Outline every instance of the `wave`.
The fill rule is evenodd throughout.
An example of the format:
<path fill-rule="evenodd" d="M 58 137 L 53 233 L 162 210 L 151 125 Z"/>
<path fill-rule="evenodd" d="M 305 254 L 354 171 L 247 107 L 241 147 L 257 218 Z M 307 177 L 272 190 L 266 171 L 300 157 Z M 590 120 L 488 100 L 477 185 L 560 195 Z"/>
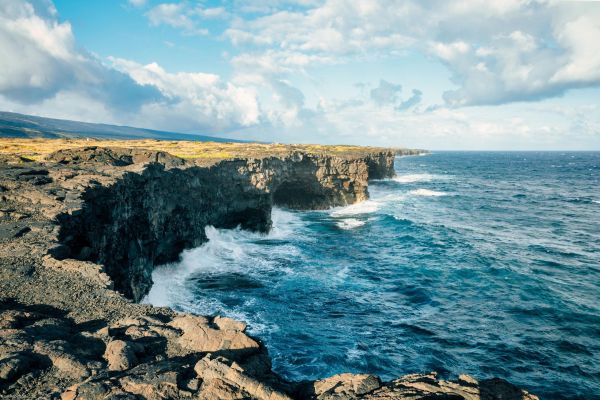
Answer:
<path fill-rule="evenodd" d="M 375 212 L 379 209 L 380 205 L 378 202 L 371 200 L 367 200 L 362 202 L 357 203 L 344 207 L 332 209 L 330 216 L 337 217 L 353 215 L 367 214 Z"/>
<path fill-rule="evenodd" d="M 413 190 L 409 192 L 412 195 L 419 196 L 432 197 L 436 197 L 445 196 L 449 194 L 445 192 L 443 192 L 435 191 L 427 189 L 420 188 L 420 189 Z"/>
<path fill-rule="evenodd" d="M 366 221 L 359 220 L 354 218 L 349 218 L 347 219 L 343 219 L 337 222 L 337 226 L 341 228 L 341 229 L 345 229 L 347 230 L 359 227 L 365 225 Z"/>
<path fill-rule="evenodd" d="M 434 175 L 424 173 L 426 174 L 408 174 L 395 176 L 392 180 L 401 183 L 427 182 L 432 180 L 435 179 Z"/>
<path fill-rule="evenodd" d="M 392 178 L 393 181 L 400 183 L 406 184 L 420 182 L 429 182 L 435 180 L 447 180 L 452 178 L 451 176 L 447 175 L 434 174 L 426 173 L 417 173 L 413 174 L 408 174 L 398 175 Z"/>
<path fill-rule="evenodd" d="M 600 204 L 600 200 L 592 200 L 593 203 Z"/>
<path fill-rule="evenodd" d="M 218 229 L 212 226 L 206 226 L 205 231 L 208 241 L 199 247 L 183 251 L 179 262 L 162 265 L 154 269 L 152 277 L 154 283 L 149 293 L 141 302 L 159 306 L 176 306 L 183 310 L 213 314 L 215 309 L 214 304 L 206 304 L 200 305 L 190 303 L 193 298 L 186 284 L 193 275 L 200 274 L 213 276 L 228 274 L 252 275 L 252 270 L 273 270 L 277 269 L 283 272 L 291 272 L 281 270 L 275 261 L 265 255 L 265 251 L 279 253 L 284 257 L 298 257 L 299 250 L 294 246 L 289 244 L 285 239 L 296 235 L 303 223 L 294 213 L 274 208 L 272 212 L 273 227 L 267 235 L 238 229 Z M 279 241 L 277 246 L 264 246 L 263 242 Z"/>

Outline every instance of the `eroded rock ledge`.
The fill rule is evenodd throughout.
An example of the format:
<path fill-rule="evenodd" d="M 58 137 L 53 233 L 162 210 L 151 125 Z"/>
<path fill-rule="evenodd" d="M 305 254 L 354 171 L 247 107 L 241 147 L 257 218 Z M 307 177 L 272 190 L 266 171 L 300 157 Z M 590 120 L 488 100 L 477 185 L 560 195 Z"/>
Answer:
<path fill-rule="evenodd" d="M 16 162 L 13 157 L 0 164 L 0 197 L 0 394 L 1 398 L 124 399 L 253 399 L 315 398 L 320 399 L 388 398 L 417 399 L 530 399 L 536 398 L 502 380 L 477 381 L 465 375 L 453 382 L 438 379 L 435 374 L 411 375 L 384 384 L 375 376 L 343 374 L 315 382 L 287 383 L 272 372 L 267 350 L 260 341 L 245 334 L 245 324 L 227 318 L 194 316 L 136 303 L 150 288 L 153 266 L 176 260 L 182 250 L 205 242 L 204 226 L 209 225 L 267 231 L 271 225 L 270 212 L 274 204 L 298 209 L 319 209 L 353 203 L 368 198 L 368 179 L 392 176 L 394 152 L 382 149 L 335 155 L 294 151 L 267 157 L 222 160 L 186 160 L 158 151 L 93 147 L 55 152 L 41 162 Z"/>
<path fill-rule="evenodd" d="M 209 166 L 199 166 L 196 161 L 188 161 L 162 153 L 103 148 L 86 148 L 79 150 L 65 150 L 49 155 L 47 159 L 62 166 L 56 169 L 57 182 L 76 167 L 90 174 L 101 174 L 101 178 L 88 177 L 73 206 L 56 216 L 60 226 L 59 245 L 52 253 L 56 259 L 72 258 L 104 265 L 117 290 L 137 302 L 150 290 L 152 266 L 177 260 L 182 250 L 198 246 L 207 240 L 204 229 L 208 224 L 220 228 L 240 227 L 265 233 L 271 227 L 271 210 L 274 205 L 295 209 L 323 209 L 350 204 L 369 198 L 367 189 L 369 174 L 379 177 L 392 176 L 394 153 L 387 151 L 365 154 L 361 156 L 332 156 L 295 152 L 277 157 L 225 160 Z"/>

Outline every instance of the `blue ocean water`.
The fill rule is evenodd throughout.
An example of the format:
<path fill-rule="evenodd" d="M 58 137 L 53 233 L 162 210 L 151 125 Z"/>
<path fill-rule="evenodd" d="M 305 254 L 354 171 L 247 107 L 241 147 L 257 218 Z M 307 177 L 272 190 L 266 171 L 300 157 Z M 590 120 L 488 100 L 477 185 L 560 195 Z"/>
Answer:
<path fill-rule="evenodd" d="M 196 313 L 226 315 L 249 322 L 249 331 L 267 344 L 276 372 L 291 380 L 322 378 L 343 371 L 375 373 L 387 380 L 406 373 L 437 371 L 450 378 L 465 372 L 480 378 L 499 376 L 546 398 L 592 398 L 600 395 L 600 152 L 440 152 L 424 156 L 396 158 L 397 178 L 370 183 L 371 200 L 359 204 L 322 212 L 273 211 L 274 231 L 265 236 L 237 230 L 206 229 L 211 241 L 199 248 L 184 252 L 180 263 L 159 268 L 154 274 L 155 285 L 146 301 Z"/>

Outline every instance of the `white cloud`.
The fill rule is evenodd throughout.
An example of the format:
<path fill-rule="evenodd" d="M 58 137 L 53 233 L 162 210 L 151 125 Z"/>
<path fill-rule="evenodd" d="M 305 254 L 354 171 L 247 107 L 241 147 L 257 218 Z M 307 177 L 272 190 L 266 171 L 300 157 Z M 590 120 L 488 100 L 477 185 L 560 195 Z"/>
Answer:
<path fill-rule="evenodd" d="M 562 109 L 561 115 L 553 109 L 557 105 L 548 105 L 532 107 L 514 106 L 491 106 L 457 109 L 442 107 L 430 112 L 416 111 L 398 112 L 389 107 L 381 107 L 371 102 L 329 101 L 323 100 L 315 112 L 303 115 L 295 123 L 284 126 L 274 121 L 271 126 L 251 127 L 244 135 L 272 141 L 274 137 L 281 141 L 310 143 L 315 142 L 335 144 L 342 143 L 416 147 L 432 149 L 468 149 L 472 150 L 489 149 L 575 149 L 598 148 L 600 144 L 600 114 L 597 109 L 579 113 L 577 107 L 557 107 Z"/>
<path fill-rule="evenodd" d="M 204 7 L 201 5 L 195 5 L 186 1 L 181 2 L 161 3 L 148 10 L 145 14 L 152 26 L 166 25 L 180 30 L 187 35 L 209 35 L 208 29 L 202 27 L 202 21 L 209 19 L 227 19 L 229 15 L 228 11 L 223 7 Z"/>
<path fill-rule="evenodd" d="M 378 87 L 371 89 L 370 94 L 371 99 L 380 105 L 395 104 L 398 98 L 399 93 L 402 91 L 402 85 L 393 84 L 385 80 L 380 80 Z"/>
<path fill-rule="evenodd" d="M 552 76 L 551 81 L 558 84 L 572 82 L 589 83 L 591 84 L 600 82 L 600 6 L 597 12 L 580 16 L 573 20 L 567 22 L 558 28 L 556 34 L 558 42 L 562 44 L 564 48 L 569 49 L 566 63 Z"/>
<path fill-rule="evenodd" d="M 128 0 L 128 3 L 133 6 L 136 7 L 142 7 L 146 5 L 147 1 L 148 0 Z"/>
<path fill-rule="evenodd" d="M 229 82 L 223 82 L 218 75 L 203 73 L 188 73 L 184 72 L 174 73 L 169 73 L 156 63 L 145 65 L 122 59 L 110 58 L 114 66 L 118 69 L 129 75 L 140 85 L 147 85 L 157 88 L 168 101 L 164 103 L 155 103 L 146 107 L 147 110 L 158 111 L 161 121 L 172 119 L 169 123 L 172 129 L 175 120 L 183 116 L 185 120 L 190 120 L 188 130 L 196 123 L 196 129 L 201 128 L 221 131 L 256 124 L 259 120 L 259 108 L 255 93 L 252 89 L 236 86 Z M 152 114 L 147 115 L 152 118 Z"/>
<path fill-rule="evenodd" d="M 220 7 L 206 8 L 197 7 L 195 10 L 196 14 L 203 17 L 208 19 L 215 18 L 223 18 L 228 16 L 228 13 L 224 7 Z"/>
<path fill-rule="evenodd" d="M 246 20 L 236 19 L 225 33 L 234 45 L 246 47 L 245 52 L 259 59 L 265 55 L 269 57 L 271 70 L 295 68 L 289 64 L 283 64 L 284 57 L 279 54 L 293 53 L 306 63 L 295 65 L 296 71 L 303 71 L 310 65 L 319 65 L 324 59 L 329 63 L 349 62 L 357 58 L 390 57 L 411 49 L 436 57 L 447 66 L 458 89 L 448 91 L 443 97 L 449 106 L 459 106 L 509 103 L 516 101 L 531 101 L 559 95 L 572 88 L 600 85 L 600 53 L 597 45 L 600 40 L 600 2 L 557 2 L 542 0 L 463 0 L 459 2 L 434 1 L 364 0 L 327 0 L 311 7 L 289 10 L 279 9 L 261 17 Z M 248 45 L 256 49 L 250 54 L 247 50 Z"/>
<path fill-rule="evenodd" d="M 208 30 L 204 28 L 200 28 L 193 19 L 189 9 L 187 3 L 162 3 L 149 10 L 146 14 L 151 24 L 155 26 L 162 25 L 167 25 L 175 28 L 182 29 L 184 33 L 194 35 L 194 34 L 203 35 L 208 34 Z"/>
<path fill-rule="evenodd" d="M 234 1 L 230 8 L 206 8 L 193 2 L 163 3 L 148 11 L 147 16 L 157 24 L 168 24 L 189 34 L 202 32 L 202 22 L 208 18 L 221 18 L 217 23 L 230 25 L 225 35 L 235 46 L 243 46 L 239 53 L 227 49 L 225 57 L 234 69 L 229 79 L 216 74 L 168 71 L 158 63 L 143 64 L 115 57 L 102 61 L 78 47 L 69 22 L 61 22 L 50 0 L 0 0 L 0 109 L 72 119 L 123 124 L 175 131 L 202 133 L 237 133 L 243 138 L 280 141 L 401 145 L 432 148 L 530 148 L 578 146 L 600 147 L 600 112 L 589 103 L 570 106 L 568 102 L 522 104 L 515 101 L 543 99 L 562 94 L 570 88 L 593 86 L 600 82 L 600 61 L 596 50 L 600 37 L 595 7 L 562 5 L 537 1 L 500 1 L 420 2 L 327 0 L 323 2 L 272 0 L 263 9 L 251 11 L 252 2 Z M 404 52 L 416 50 L 446 65 L 457 88 L 446 92 L 442 106 L 426 84 L 404 74 L 379 76 L 368 70 L 348 84 L 348 75 L 338 81 L 334 71 L 344 72 L 351 62 L 402 62 Z M 243 20 L 244 14 L 235 14 L 236 7 L 251 12 L 252 19 Z M 316 78 L 315 67 L 323 67 L 330 72 Z M 365 82 L 359 91 L 351 85 L 358 80 Z"/>
<path fill-rule="evenodd" d="M 134 109 L 144 102 L 159 97 L 159 93 L 154 89 L 136 84 L 131 78 L 114 70 L 107 69 L 95 57 L 77 50 L 70 23 L 60 23 L 57 19 L 56 10 L 46 1 L 31 2 L 0 0 L 0 94 L 12 100 L 23 103 L 36 103 L 52 97 L 62 91 L 87 92 L 104 101 L 109 107 Z"/>
<path fill-rule="evenodd" d="M 170 73 L 155 63 L 143 65 L 127 60 L 109 58 L 109 66 L 86 52 L 79 51 L 69 22 L 58 22 L 58 16 L 51 3 L 43 0 L 34 3 L 29 1 L 0 0 L 0 105 L 2 109 L 70 119 L 127 124 L 158 129 L 214 133 L 227 131 L 259 123 L 260 111 L 254 90 L 222 80 L 218 75 L 201 73 Z"/>
<path fill-rule="evenodd" d="M 412 95 L 407 99 L 401 102 L 396 108 L 398 110 L 407 110 L 417 105 L 421 102 L 423 92 L 417 89 L 413 89 L 412 91 Z"/>

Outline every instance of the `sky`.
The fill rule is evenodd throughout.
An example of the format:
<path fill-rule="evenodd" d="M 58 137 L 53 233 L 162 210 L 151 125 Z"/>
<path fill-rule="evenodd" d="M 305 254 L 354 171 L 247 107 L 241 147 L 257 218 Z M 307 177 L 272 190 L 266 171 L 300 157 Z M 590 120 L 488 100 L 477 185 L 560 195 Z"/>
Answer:
<path fill-rule="evenodd" d="M 354 144 L 426 148 L 434 150 L 600 150 L 600 1 L 515 0 L 263 0 L 196 1 L 192 0 L 0 0 L 0 110 L 75 120 L 244 139 L 290 143 Z"/>

